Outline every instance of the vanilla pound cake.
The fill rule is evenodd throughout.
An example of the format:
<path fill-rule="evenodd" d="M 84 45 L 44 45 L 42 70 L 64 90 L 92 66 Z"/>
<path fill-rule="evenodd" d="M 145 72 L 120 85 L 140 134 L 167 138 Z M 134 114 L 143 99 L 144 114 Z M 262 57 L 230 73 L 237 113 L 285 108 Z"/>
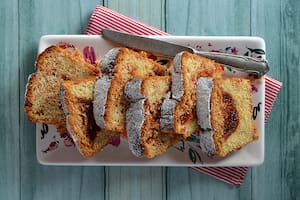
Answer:
<path fill-rule="evenodd" d="M 198 124 L 201 129 L 199 136 L 200 138 L 200 146 L 203 151 L 210 155 L 216 154 L 223 157 L 253 141 L 258 139 L 258 136 L 252 116 L 253 109 L 250 80 L 243 78 L 198 78 L 196 89 L 197 99 L 197 110 Z"/>
<path fill-rule="evenodd" d="M 90 157 L 99 152 L 118 134 L 116 132 L 112 132 L 102 129 L 96 125 L 93 115 L 93 97 L 94 85 L 97 78 L 95 77 L 89 77 L 84 79 L 78 79 L 70 81 L 63 81 L 60 93 L 61 99 L 63 103 L 63 108 L 67 118 L 66 122 L 68 131 L 72 137 L 78 149 L 84 157 Z"/>
<path fill-rule="evenodd" d="M 166 120 L 161 120 L 161 126 L 164 131 L 173 128 L 176 134 L 181 134 L 185 139 L 193 133 L 197 132 L 198 128 L 196 117 L 196 82 L 199 77 L 221 77 L 223 74 L 223 67 L 217 63 L 212 60 L 193 54 L 186 52 L 182 52 L 177 54 L 173 60 L 172 73 L 172 82 L 171 93 L 170 97 L 166 97 L 165 102 L 164 102 L 166 106 L 164 106 L 162 112 Z M 173 118 L 173 121 L 168 119 Z"/>
<path fill-rule="evenodd" d="M 144 156 L 148 158 L 152 158 L 166 151 L 170 147 L 177 143 L 182 137 L 173 133 L 164 133 L 160 131 L 160 108 L 164 97 L 170 89 L 171 80 L 169 76 L 154 76 L 142 79 L 135 78 L 127 83 L 124 90 L 126 98 L 130 104 L 126 112 L 126 132 L 127 130 L 129 148 L 135 156 L 141 157 Z"/>
<path fill-rule="evenodd" d="M 145 54 L 131 50 L 127 48 L 113 48 L 103 58 L 101 62 L 101 67 L 102 75 L 95 85 L 95 103 L 97 106 L 94 110 L 94 115 L 97 125 L 111 131 L 117 131 L 121 133 L 125 133 L 125 114 L 127 106 L 127 103 L 124 97 L 124 86 L 134 75 L 140 77 L 146 77 L 156 75 L 165 75 L 167 71 L 165 67 L 146 57 Z"/>
<path fill-rule="evenodd" d="M 36 73 L 30 75 L 26 89 L 24 109 L 28 119 L 33 122 L 43 123 L 56 125 L 61 131 L 65 130 L 65 116 L 60 103 L 59 93 L 61 82 L 64 80 L 69 80 L 91 76 L 100 76 L 100 69 L 86 62 L 77 50 L 72 51 L 61 48 L 58 46 L 50 46 L 38 56 L 36 64 Z"/>

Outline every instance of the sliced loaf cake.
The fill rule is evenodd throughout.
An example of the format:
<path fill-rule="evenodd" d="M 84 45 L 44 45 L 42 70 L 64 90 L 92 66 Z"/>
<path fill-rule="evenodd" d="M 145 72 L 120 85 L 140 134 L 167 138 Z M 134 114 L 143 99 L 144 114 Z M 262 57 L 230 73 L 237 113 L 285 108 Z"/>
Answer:
<path fill-rule="evenodd" d="M 173 128 L 176 134 L 181 134 L 185 139 L 193 133 L 197 132 L 198 126 L 196 120 L 196 82 L 199 77 L 221 77 L 223 74 L 223 67 L 217 63 L 212 60 L 193 54 L 186 52 L 181 52 L 175 56 L 173 61 L 172 72 L 172 80 L 171 95 L 165 98 L 164 106 L 162 111 L 164 120 L 161 121 L 161 126 L 163 130 Z M 168 119 L 172 119 L 173 117 L 173 121 Z"/>
<path fill-rule="evenodd" d="M 167 71 L 165 67 L 146 57 L 145 53 L 141 53 L 125 48 L 113 48 L 103 58 L 101 62 L 101 67 L 102 75 L 95 85 L 95 98 L 94 115 L 97 125 L 111 131 L 117 131 L 121 133 L 125 133 L 125 114 L 127 106 L 127 103 L 124 97 L 124 92 L 123 92 L 125 84 L 132 78 L 134 74 L 139 77 L 144 77 L 156 75 L 165 75 Z"/>
<path fill-rule="evenodd" d="M 152 158 L 166 151 L 170 147 L 177 143 L 182 137 L 173 133 L 164 133 L 160 131 L 160 108 L 164 97 L 170 89 L 171 81 L 170 76 L 154 76 L 142 79 L 135 78 L 128 82 L 125 87 L 125 96 L 130 104 L 126 112 L 126 129 L 128 136 L 129 149 L 131 150 L 133 154 L 139 157 L 144 156 L 148 158 Z"/>
<path fill-rule="evenodd" d="M 85 61 L 77 50 L 72 51 L 61 48 L 58 46 L 50 46 L 38 56 L 36 64 L 36 73 L 30 75 L 26 89 L 24 109 L 28 119 L 33 122 L 37 122 L 56 125 L 62 131 L 66 129 L 65 122 L 66 124 L 65 116 L 60 104 L 59 93 L 61 82 L 64 80 L 69 80 L 91 76 L 99 76 L 100 72 L 99 68 L 92 65 Z"/>
<path fill-rule="evenodd" d="M 216 154 L 223 157 L 253 141 L 258 139 L 258 136 L 252 116 L 253 108 L 251 90 L 251 84 L 248 79 L 240 78 L 198 78 L 196 89 L 197 99 L 197 105 L 196 103 L 197 110 L 198 124 L 201 129 L 199 137 L 200 137 L 200 146 L 203 151 L 210 155 Z"/>
<path fill-rule="evenodd" d="M 84 157 L 90 157 L 102 150 L 117 134 L 116 132 L 112 132 L 99 128 L 96 124 L 93 115 L 93 94 L 95 82 L 98 77 L 89 77 L 89 78 L 73 80 L 71 81 L 63 81 L 60 94 L 67 120 L 67 127 L 68 131 L 72 137 L 78 149 Z"/>

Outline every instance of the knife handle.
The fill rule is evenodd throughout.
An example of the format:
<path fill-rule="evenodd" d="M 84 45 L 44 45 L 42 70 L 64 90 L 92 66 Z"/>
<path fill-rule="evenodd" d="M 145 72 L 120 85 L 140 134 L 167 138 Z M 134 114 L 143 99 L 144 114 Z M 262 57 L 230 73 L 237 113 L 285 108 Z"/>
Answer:
<path fill-rule="evenodd" d="M 237 70 L 259 75 L 259 76 L 263 76 L 265 74 L 269 71 L 269 66 L 267 60 L 263 59 L 257 59 L 252 57 L 246 56 L 227 54 L 223 53 L 211 52 L 205 52 L 194 50 L 193 50 L 195 54 L 197 54 L 204 57 L 212 59 L 219 63 L 231 66 L 237 69 Z"/>

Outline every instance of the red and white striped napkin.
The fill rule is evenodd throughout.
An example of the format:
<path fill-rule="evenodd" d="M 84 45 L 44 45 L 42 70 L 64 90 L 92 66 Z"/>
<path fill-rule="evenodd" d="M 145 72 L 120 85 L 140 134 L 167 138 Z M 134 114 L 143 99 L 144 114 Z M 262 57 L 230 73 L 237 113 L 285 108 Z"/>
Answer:
<path fill-rule="evenodd" d="M 88 34 L 101 34 L 102 29 L 107 28 L 113 29 L 118 31 L 122 31 L 133 34 L 142 35 L 170 35 L 170 34 L 149 26 L 140 22 L 123 15 L 104 7 L 99 5 L 96 8 L 92 14 L 86 32 Z M 200 172 L 211 176 L 218 179 L 237 186 L 241 185 L 243 182 L 248 169 L 248 167 L 190 167 L 193 169 Z M 280 90 L 282 83 L 267 76 L 265 76 L 265 122 L 269 116 L 270 112 L 278 94 Z"/>

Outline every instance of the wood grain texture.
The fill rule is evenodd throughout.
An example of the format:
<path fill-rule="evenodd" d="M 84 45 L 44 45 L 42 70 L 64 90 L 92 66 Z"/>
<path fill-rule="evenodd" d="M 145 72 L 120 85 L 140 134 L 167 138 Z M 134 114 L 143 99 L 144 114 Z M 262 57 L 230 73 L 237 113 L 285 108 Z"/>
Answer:
<path fill-rule="evenodd" d="M 108 167 L 106 173 L 106 199 L 122 199 L 126 200 L 137 199 L 155 199 L 160 200 L 160 199 L 164 200 L 166 196 L 165 183 L 165 175 L 164 168 L 158 167 Z"/>
<path fill-rule="evenodd" d="M 19 126 L 18 122 L 19 116 L 19 107 L 17 106 L 19 103 L 19 92 L 18 75 L 19 63 L 17 58 L 18 56 L 18 47 L 19 43 L 18 38 L 18 2 L 14 0 L 12 1 L 0 1 L 0 25 L 1 29 L 0 38 L 0 45 L 2 49 L 0 53 L 0 89 L 1 93 L 0 98 L 0 145 L 1 149 L 0 158 L 0 197 L 3 193 L 7 199 L 18 199 L 19 197 L 20 184 L 19 180 L 20 176 L 19 169 Z"/>
<path fill-rule="evenodd" d="M 177 35 L 250 35 L 250 18 L 251 14 L 249 9 L 250 1 L 199 1 L 193 0 L 191 1 L 167 1 L 166 22 L 167 32 Z M 241 196 L 244 199 L 250 199 L 247 197 L 251 196 L 251 179 L 244 183 L 242 190 L 237 189 L 222 182 L 217 181 L 207 176 L 186 168 L 170 168 L 167 170 L 168 196 L 172 195 L 170 199 L 176 198 L 181 200 L 186 195 L 188 195 L 188 199 L 192 199 L 205 196 L 208 199 L 222 199 L 225 195 L 227 199 L 237 199 Z M 215 188 L 218 188 L 218 192 L 215 192 Z M 179 185 L 178 183 L 184 183 Z"/>
<path fill-rule="evenodd" d="M 200 199 L 204 197 L 204 199 L 224 199 L 225 196 L 227 200 L 228 199 L 239 199 L 239 191 L 233 186 L 220 181 L 218 181 L 205 175 L 188 168 L 182 167 L 169 167 L 167 170 L 167 199 L 179 199 L 177 200 L 186 199 Z M 217 187 L 217 192 L 215 191 Z"/>
<path fill-rule="evenodd" d="M 165 0 L 150 0 L 152 1 L 144 0 L 132 0 L 128 1 L 118 0 L 104 0 L 104 5 L 109 8 L 118 12 L 134 19 L 150 25 L 157 28 L 161 30 L 165 30 Z"/>
<path fill-rule="evenodd" d="M 178 0 L 149 1 L 145 0 L 131 0 L 127 1 L 117 0 L 88 1 L 80 0 L 46 0 L 42 1 L 34 0 L 1 0 L 0 5 L 0 44 L 2 48 L 0 55 L 0 90 L 2 94 L 0 98 L 0 144 L 1 148 L 0 159 L 0 199 L 14 200 L 19 199 L 25 200 L 40 199 L 234 199 L 252 199 L 299 199 L 300 195 L 300 131 L 300 108 L 299 104 L 300 100 L 300 45 L 300 2 L 296 0 L 265 1 L 251 0 L 242 1 L 234 0 L 203 0 L 199 1 L 195 0 L 182 1 Z M 237 188 L 185 167 L 65 167 L 43 166 L 37 163 L 35 151 L 35 125 L 27 121 L 23 109 L 24 93 L 28 75 L 33 72 L 39 38 L 45 34 L 73 34 L 84 33 L 89 17 L 97 4 L 104 5 L 123 14 L 175 35 L 251 35 L 260 36 L 265 39 L 267 48 L 267 57 L 271 66 L 269 75 L 283 82 L 283 87 L 265 128 L 266 136 L 265 163 L 258 167 L 254 167 L 249 170 L 244 183 L 241 187 Z"/>
<path fill-rule="evenodd" d="M 162 167 L 106 167 L 106 188 L 107 186 L 106 195 L 106 199 L 116 199 L 120 197 L 123 199 L 165 199 L 165 169 Z M 116 1 L 106 1 L 104 3 L 105 6 L 111 9 L 121 13 L 127 16 L 162 30 L 164 29 L 164 1 L 157 1 L 159 0 L 151 1 L 144 0 L 140 1 L 136 0 L 128 1 L 124 1 L 120 0 Z"/>
<path fill-rule="evenodd" d="M 276 182 L 281 179 L 281 166 L 282 160 L 281 153 L 282 149 L 280 148 L 282 144 L 281 136 L 284 132 L 281 120 L 286 113 L 282 108 L 282 91 L 271 113 L 268 121 L 265 127 L 265 161 L 263 165 L 258 167 L 252 168 L 251 178 L 252 184 L 252 199 L 286 199 L 281 197 L 281 184 Z M 273 77 L 279 80 L 282 80 L 281 73 L 283 69 L 280 63 L 282 58 L 281 37 L 281 22 L 280 16 L 281 8 L 280 1 L 264 1 L 252 0 L 251 5 L 251 34 L 255 36 L 260 36 L 265 39 L 266 45 L 267 58 L 270 64 L 270 68 L 269 76 Z"/>
<path fill-rule="evenodd" d="M 199 1 L 195 0 L 184 1 L 176 0 L 170 0 L 166 2 L 166 30 L 170 33 L 176 35 L 195 35 L 202 36 L 200 35 L 219 36 L 224 35 L 228 36 L 233 35 L 249 35 L 250 29 L 250 0 L 241 1 L 237 0 L 216 0 L 212 1 L 208 0 Z"/>
<path fill-rule="evenodd" d="M 104 167 L 88 168 L 90 167 L 57 167 L 43 166 L 37 163 L 35 149 L 35 125 L 27 121 L 23 111 L 23 102 L 25 87 L 28 75 L 34 71 L 34 67 L 39 39 L 43 34 L 75 34 L 82 33 L 86 25 L 87 16 L 90 15 L 97 2 L 93 1 L 85 2 L 84 8 L 82 6 L 83 2 L 79 1 L 49 1 L 19 1 L 19 8 L 20 17 L 19 22 L 20 30 L 19 34 L 20 48 L 19 50 L 20 54 L 19 58 L 20 68 L 20 107 L 21 111 L 20 118 L 20 140 L 21 156 L 20 160 L 21 172 L 20 182 L 21 186 L 21 190 L 18 194 L 23 199 L 88 199 L 104 199 L 105 184 Z M 28 12 L 30 10 L 33 12 Z"/>
<path fill-rule="evenodd" d="M 300 52 L 300 22 L 300 2 L 295 0 L 289 0 L 287 1 L 281 1 L 281 50 L 281 60 L 280 64 L 282 69 L 280 75 L 285 85 L 282 92 L 282 96 L 283 103 L 280 108 L 282 113 L 281 118 L 281 124 L 280 129 L 282 132 L 280 139 L 281 143 L 281 199 L 299 199 L 300 197 L 300 152 L 300 119 L 299 115 L 300 109 L 300 78 L 300 62 L 299 58 Z"/>

